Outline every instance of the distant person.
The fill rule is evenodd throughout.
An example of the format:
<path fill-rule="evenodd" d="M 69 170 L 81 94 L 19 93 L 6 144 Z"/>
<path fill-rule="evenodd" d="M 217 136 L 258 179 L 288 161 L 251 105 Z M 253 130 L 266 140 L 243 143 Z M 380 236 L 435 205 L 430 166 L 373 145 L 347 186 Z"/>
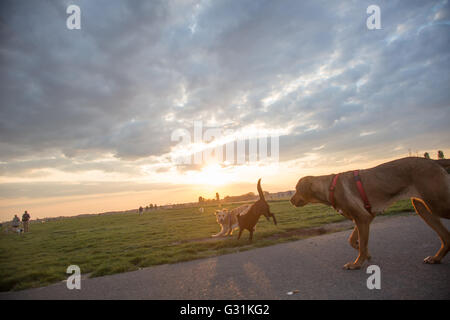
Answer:
<path fill-rule="evenodd" d="M 29 224 L 30 216 L 27 211 L 25 211 L 22 217 L 22 221 L 24 230 L 25 233 L 29 231 Z"/>
<path fill-rule="evenodd" d="M 142 215 L 143 211 L 143 207 L 141 205 L 139 208 L 139 215 Z"/>
<path fill-rule="evenodd" d="M 11 225 L 14 231 L 18 231 L 17 230 L 20 226 L 20 220 L 18 216 L 16 215 L 14 215 L 14 217 L 12 221 L 12 224 Z"/>

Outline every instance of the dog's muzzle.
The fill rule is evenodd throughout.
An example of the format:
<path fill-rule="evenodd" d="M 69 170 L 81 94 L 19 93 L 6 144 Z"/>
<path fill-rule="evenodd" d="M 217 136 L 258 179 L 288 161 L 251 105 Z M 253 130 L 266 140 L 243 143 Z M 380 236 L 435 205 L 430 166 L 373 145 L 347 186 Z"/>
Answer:
<path fill-rule="evenodd" d="M 298 200 L 296 199 L 296 195 L 292 196 L 290 200 L 291 204 L 297 207 L 300 207 L 305 205 L 305 204 L 302 200 Z"/>
<path fill-rule="evenodd" d="M 295 200 L 295 195 L 291 197 L 290 201 L 292 205 L 297 206 L 296 199 Z"/>

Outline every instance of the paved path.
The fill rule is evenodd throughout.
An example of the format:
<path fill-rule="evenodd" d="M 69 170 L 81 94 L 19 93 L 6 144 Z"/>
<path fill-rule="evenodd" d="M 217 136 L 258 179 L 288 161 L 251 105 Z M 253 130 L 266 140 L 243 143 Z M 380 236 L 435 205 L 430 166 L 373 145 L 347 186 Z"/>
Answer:
<path fill-rule="evenodd" d="M 370 290 L 365 286 L 368 275 L 365 269 L 349 271 L 342 269 L 343 264 L 356 258 L 356 251 L 349 246 L 347 241 L 350 231 L 345 231 L 239 253 L 175 264 L 152 267 L 133 272 L 82 280 L 82 290 L 68 290 L 64 282 L 46 287 L 10 293 L 0 293 L 0 299 L 198 299 L 450 299 L 450 254 L 446 257 L 441 265 L 428 265 L 422 263 L 423 258 L 436 252 L 441 244 L 437 236 L 417 215 L 376 218 L 371 228 L 370 251 L 373 257 L 371 264 L 379 265 L 381 269 L 381 290 Z M 299 294 L 289 296 L 286 292 L 299 289 Z M 448 229 L 450 221 L 444 221 Z"/>

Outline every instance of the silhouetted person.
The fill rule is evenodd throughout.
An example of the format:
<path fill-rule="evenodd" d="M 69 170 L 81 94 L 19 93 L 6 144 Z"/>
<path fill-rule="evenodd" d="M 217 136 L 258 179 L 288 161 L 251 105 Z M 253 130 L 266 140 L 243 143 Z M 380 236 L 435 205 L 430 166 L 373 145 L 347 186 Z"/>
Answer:
<path fill-rule="evenodd" d="M 139 214 L 141 215 L 143 212 L 143 208 L 141 205 L 139 208 Z"/>
<path fill-rule="evenodd" d="M 29 228 L 29 224 L 30 216 L 27 211 L 25 211 L 22 217 L 22 221 L 25 234 L 27 231 L 28 233 Z"/>
<path fill-rule="evenodd" d="M 17 230 L 20 226 L 20 220 L 18 216 L 16 215 L 14 215 L 14 217 L 12 221 L 12 224 L 11 224 L 14 231 L 18 231 Z"/>

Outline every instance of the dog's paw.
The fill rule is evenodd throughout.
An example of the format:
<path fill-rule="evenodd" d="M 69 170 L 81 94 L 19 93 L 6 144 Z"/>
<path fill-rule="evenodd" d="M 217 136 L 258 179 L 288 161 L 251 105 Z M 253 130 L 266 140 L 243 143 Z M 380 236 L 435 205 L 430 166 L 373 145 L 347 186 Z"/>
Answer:
<path fill-rule="evenodd" d="M 440 262 L 440 260 L 438 260 L 431 256 L 429 256 L 425 258 L 423 262 L 429 264 L 439 264 Z"/>
<path fill-rule="evenodd" d="M 361 268 L 361 265 L 357 264 L 352 263 L 354 262 L 350 262 L 346 264 L 342 267 L 346 270 L 356 270 Z"/>

